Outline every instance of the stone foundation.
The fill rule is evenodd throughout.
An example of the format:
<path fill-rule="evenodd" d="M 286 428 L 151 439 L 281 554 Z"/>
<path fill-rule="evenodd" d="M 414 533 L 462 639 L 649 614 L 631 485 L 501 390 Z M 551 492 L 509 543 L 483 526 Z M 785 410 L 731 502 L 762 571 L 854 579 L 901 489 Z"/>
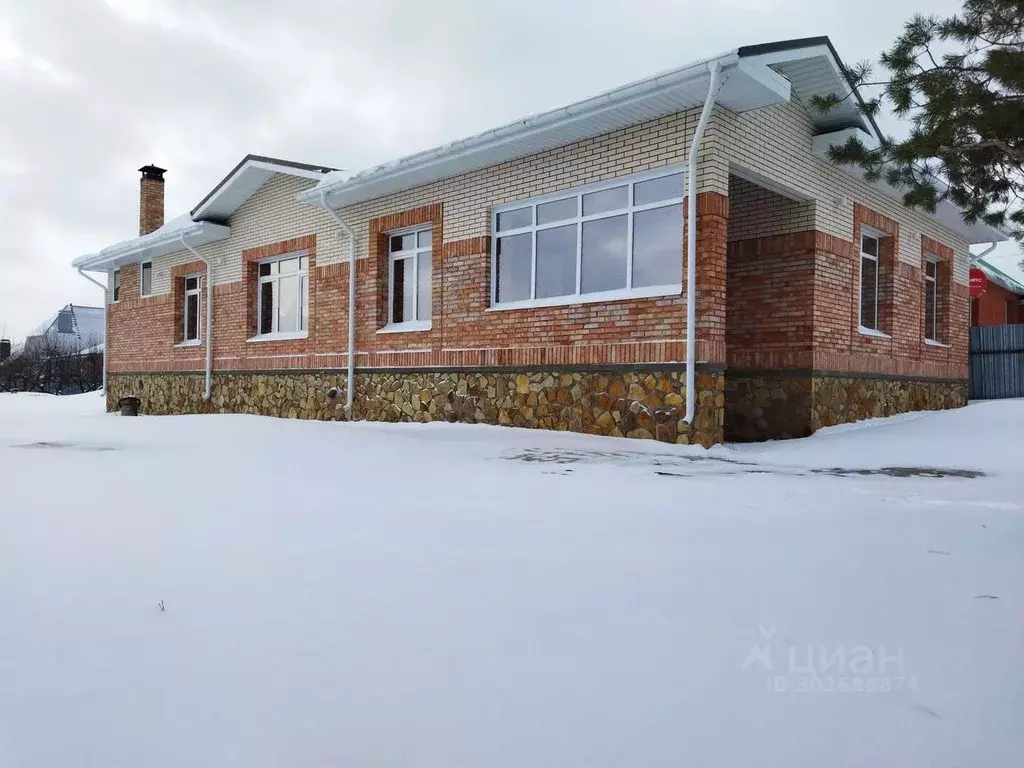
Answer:
<path fill-rule="evenodd" d="M 766 372 L 726 374 L 726 389 L 724 433 L 728 441 L 748 441 L 806 436 L 823 427 L 912 411 L 949 409 L 967 405 L 967 381 L 858 376 L 826 373 Z"/>
<path fill-rule="evenodd" d="M 681 420 L 685 413 L 685 370 L 623 370 L 509 371 L 363 371 L 356 374 L 353 418 L 376 421 L 434 421 L 439 420 L 561 430 L 709 446 L 723 441 L 725 382 L 722 372 L 698 370 L 695 419 L 692 428 Z M 114 411 L 120 398 L 129 395 L 140 397 L 142 414 L 245 413 L 293 418 L 344 420 L 346 376 L 344 371 L 299 371 L 274 373 L 218 373 L 214 375 L 211 402 L 203 402 L 204 377 L 201 373 L 112 374 L 108 377 L 107 408 Z M 325 392 L 335 386 L 341 392 L 333 402 L 326 402 Z"/>

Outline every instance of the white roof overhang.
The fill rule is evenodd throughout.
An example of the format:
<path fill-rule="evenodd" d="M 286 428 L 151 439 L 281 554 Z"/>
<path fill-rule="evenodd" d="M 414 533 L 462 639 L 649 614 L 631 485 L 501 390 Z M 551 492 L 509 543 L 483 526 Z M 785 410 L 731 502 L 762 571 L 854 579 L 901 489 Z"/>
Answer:
<path fill-rule="evenodd" d="M 319 181 L 333 169 L 252 155 L 247 155 L 191 212 L 193 220 L 227 221 L 232 214 L 255 193 L 274 175 L 278 173 Z"/>
<path fill-rule="evenodd" d="M 541 152 L 684 110 L 702 106 L 708 94 L 711 65 L 717 62 L 721 68 L 721 84 L 716 103 L 735 112 L 746 112 L 788 100 L 791 86 L 784 76 L 761 64 L 744 62 L 734 51 L 729 53 L 626 85 L 574 104 L 532 116 L 471 137 L 411 155 L 348 177 L 339 172 L 329 174 L 315 187 L 302 193 L 299 198 L 310 204 L 320 204 L 324 194 L 330 207 L 338 208 Z"/>
<path fill-rule="evenodd" d="M 210 222 L 193 222 L 186 216 L 181 216 L 159 229 L 149 234 L 105 248 L 97 253 L 81 256 L 72 262 L 73 267 L 86 270 L 106 271 L 127 264 L 143 262 L 158 256 L 179 251 L 184 249 L 183 239 L 193 248 L 229 238 L 230 234 L 230 227 Z"/>

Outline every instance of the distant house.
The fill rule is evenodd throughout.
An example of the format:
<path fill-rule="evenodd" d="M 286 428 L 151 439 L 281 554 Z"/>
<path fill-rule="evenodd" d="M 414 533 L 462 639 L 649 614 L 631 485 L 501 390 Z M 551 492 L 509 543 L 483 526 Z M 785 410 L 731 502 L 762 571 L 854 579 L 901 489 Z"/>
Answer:
<path fill-rule="evenodd" d="M 66 353 L 91 354 L 102 354 L 105 340 L 104 311 L 102 307 L 91 307 L 68 304 L 51 317 L 38 328 L 34 334 L 28 336 L 25 341 L 25 352 L 31 352 L 44 347 L 57 348 Z"/>
<path fill-rule="evenodd" d="M 103 356 L 105 345 L 105 321 L 103 308 L 68 304 L 48 319 L 32 334 L 26 337 L 23 347 L 13 356 L 5 369 L 4 381 L 0 383 L 4 388 L 48 392 L 52 394 L 74 394 L 98 388 L 102 382 Z"/>
<path fill-rule="evenodd" d="M 972 327 L 1024 323 L 1024 276 L 1013 276 L 986 260 L 981 258 L 975 265 L 984 271 L 989 281 L 985 291 L 980 297 L 971 300 L 971 323 Z"/>

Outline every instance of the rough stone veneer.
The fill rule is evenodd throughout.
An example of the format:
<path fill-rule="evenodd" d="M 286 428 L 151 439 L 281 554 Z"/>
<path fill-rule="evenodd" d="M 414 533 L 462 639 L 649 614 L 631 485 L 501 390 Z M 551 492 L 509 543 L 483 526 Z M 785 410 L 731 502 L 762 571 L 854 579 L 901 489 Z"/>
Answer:
<path fill-rule="evenodd" d="M 366 420 L 427 422 L 440 420 L 551 429 L 709 446 L 723 441 L 725 386 L 723 373 L 713 370 L 697 373 L 696 413 L 692 429 L 681 420 L 685 412 L 685 370 L 532 371 L 379 371 L 357 373 L 353 417 Z M 140 397 L 142 414 L 171 414 L 213 412 L 246 413 L 295 418 L 344 420 L 345 374 L 339 371 L 285 371 L 277 373 L 219 373 L 214 376 L 212 402 L 204 403 L 202 373 L 112 374 L 108 378 L 107 407 L 112 410 L 123 395 Z M 342 392 L 332 403 L 326 402 L 325 392 L 335 386 Z"/>
<path fill-rule="evenodd" d="M 724 435 L 728 441 L 744 441 L 804 437 L 823 427 L 918 410 L 938 410 L 966 406 L 968 388 L 967 381 L 883 378 L 872 378 L 851 375 L 811 373 L 796 376 L 794 372 L 763 372 L 748 374 L 730 372 L 727 377 Z"/>

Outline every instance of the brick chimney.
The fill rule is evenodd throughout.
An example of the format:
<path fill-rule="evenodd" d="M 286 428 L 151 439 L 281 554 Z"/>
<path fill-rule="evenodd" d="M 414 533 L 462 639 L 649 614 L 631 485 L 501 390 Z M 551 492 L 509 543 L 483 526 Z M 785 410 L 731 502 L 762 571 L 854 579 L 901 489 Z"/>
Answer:
<path fill-rule="evenodd" d="M 164 180 L 163 176 L 166 170 L 153 165 L 147 165 L 139 169 L 142 175 L 140 183 L 139 220 L 139 236 L 145 235 L 159 228 L 164 222 Z"/>

